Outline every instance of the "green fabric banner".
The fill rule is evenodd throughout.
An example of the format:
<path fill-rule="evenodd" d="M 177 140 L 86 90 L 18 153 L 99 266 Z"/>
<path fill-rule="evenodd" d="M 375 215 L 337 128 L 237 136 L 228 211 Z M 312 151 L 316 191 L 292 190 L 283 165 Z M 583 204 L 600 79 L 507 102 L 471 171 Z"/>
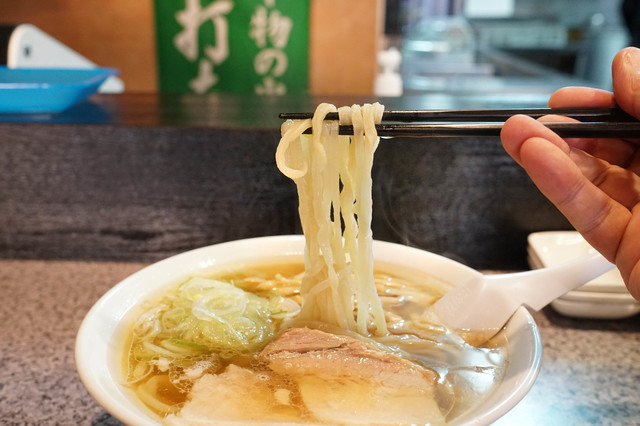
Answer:
<path fill-rule="evenodd" d="M 193 92 L 201 94 L 208 92 L 226 92 L 268 94 L 301 93 L 308 89 L 309 0 L 155 0 L 155 5 L 159 82 L 159 90 L 163 92 Z"/>

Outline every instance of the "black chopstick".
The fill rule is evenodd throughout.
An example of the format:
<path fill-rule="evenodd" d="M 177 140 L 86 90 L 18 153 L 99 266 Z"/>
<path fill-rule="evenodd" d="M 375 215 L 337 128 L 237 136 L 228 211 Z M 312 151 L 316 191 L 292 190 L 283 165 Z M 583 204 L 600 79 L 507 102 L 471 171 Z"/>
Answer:
<path fill-rule="evenodd" d="M 548 115 L 560 115 L 580 120 L 573 123 L 564 122 L 542 123 L 562 137 L 587 138 L 640 138 L 640 121 L 616 107 L 605 107 L 601 108 L 539 108 L 484 110 L 436 110 L 414 111 L 387 111 L 383 113 L 381 124 L 376 125 L 378 137 L 410 137 L 419 138 L 455 136 L 499 136 L 503 124 L 511 116 L 521 114 L 536 118 Z M 283 119 L 303 119 L 312 118 L 313 113 L 283 113 L 278 116 Z M 339 125 L 339 133 L 346 135 L 353 134 L 353 126 Z M 338 120 L 338 113 L 328 113 L 325 120 Z M 311 129 L 306 129 L 305 134 L 313 133 Z"/>
<path fill-rule="evenodd" d="M 504 121 L 511 116 L 521 114 L 537 118 L 547 115 L 561 115 L 577 119 L 584 122 L 594 122 L 615 121 L 634 122 L 636 119 L 617 107 L 604 107 L 600 108 L 537 108 L 515 109 L 471 110 L 440 110 L 384 111 L 381 121 L 401 122 L 405 123 L 434 122 L 468 122 L 472 121 L 489 122 Z M 282 119 L 305 119 L 313 117 L 313 113 L 282 113 L 278 116 Z M 328 113 L 325 120 L 338 120 L 338 113 Z"/>
<path fill-rule="evenodd" d="M 383 137 L 408 137 L 417 138 L 440 137 L 481 136 L 499 136 L 502 128 L 502 123 L 480 123 L 476 124 L 384 124 L 376 125 L 377 135 Z M 559 123 L 542 123 L 562 137 L 571 138 L 640 138 L 640 122 L 594 122 L 584 123 L 576 122 L 570 123 L 563 122 Z M 353 126 L 339 125 L 339 134 L 346 135 L 353 135 Z M 312 134 L 311 129 L 307 129 L 304 134 Z"/>

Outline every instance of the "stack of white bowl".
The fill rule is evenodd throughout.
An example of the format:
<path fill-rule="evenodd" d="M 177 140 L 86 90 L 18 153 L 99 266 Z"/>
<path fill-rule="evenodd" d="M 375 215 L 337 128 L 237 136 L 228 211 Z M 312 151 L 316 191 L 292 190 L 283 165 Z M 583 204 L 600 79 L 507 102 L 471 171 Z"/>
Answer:
<path fill-rule="evenodd" d="M 617 268 L 616 268 L 593 280 L 578 289 L 569 292 L 552 302 L 551 305 L 555 310 L 564 315 L 573 317 L 607 319 L 616 319 L 630 317 L 640 312 L 640 303 L 630 295 Z M 536 269 L 555 265 L 575 259 L 594 251 L 578 232 L 567 231 L 565 232 L 541 232 L 530 234 L 528 238 L 528 260 L 531 268 Z"/>

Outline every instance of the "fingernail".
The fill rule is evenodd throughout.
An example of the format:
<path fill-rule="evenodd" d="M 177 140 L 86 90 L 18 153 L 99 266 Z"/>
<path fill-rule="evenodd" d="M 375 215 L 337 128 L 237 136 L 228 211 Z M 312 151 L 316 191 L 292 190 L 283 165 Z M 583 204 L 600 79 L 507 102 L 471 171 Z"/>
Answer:
<path fill-rule="evenodd" d="M 623 52 L 623 58 L 624 70 L 630 83 L 633 90 L 640 90 L 640 49 L 636 48 L 626 48 Z"/>

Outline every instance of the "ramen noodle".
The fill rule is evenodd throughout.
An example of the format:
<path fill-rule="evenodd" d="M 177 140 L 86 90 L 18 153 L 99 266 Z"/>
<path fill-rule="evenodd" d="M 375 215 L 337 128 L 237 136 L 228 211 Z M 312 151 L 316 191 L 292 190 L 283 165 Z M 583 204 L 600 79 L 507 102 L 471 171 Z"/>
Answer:
<path fill-rule="evenodd" d="M 371 171 L 374 153 L 379 141 L 374 125 L 381 120 L 383 108 L 380 104 L 339 108 L 340 123 L 353 125 L 353 136 L 338 135 L 338 121 L 324 121 L 327 113 L 337 111 L 332 104 L 320 104 L 311 121 L 313 132 L 311 137 L 302 135 L 310 121 L 284 123 L 281 142 L 275 155 L 279 169 L 296 183 L 299 197 L 299 213 L 306 242 L 305 273 L 301 291 L 304 299 L 301 317 L 321 321 L 364 334 L 371 332 L 380 335 L 386 334 L 384 315 L 373 284 L 373 263 L 371 221 L 372 211 L 372 193 Z M 357 313 L 354 321 L 354 305 Z"/>

